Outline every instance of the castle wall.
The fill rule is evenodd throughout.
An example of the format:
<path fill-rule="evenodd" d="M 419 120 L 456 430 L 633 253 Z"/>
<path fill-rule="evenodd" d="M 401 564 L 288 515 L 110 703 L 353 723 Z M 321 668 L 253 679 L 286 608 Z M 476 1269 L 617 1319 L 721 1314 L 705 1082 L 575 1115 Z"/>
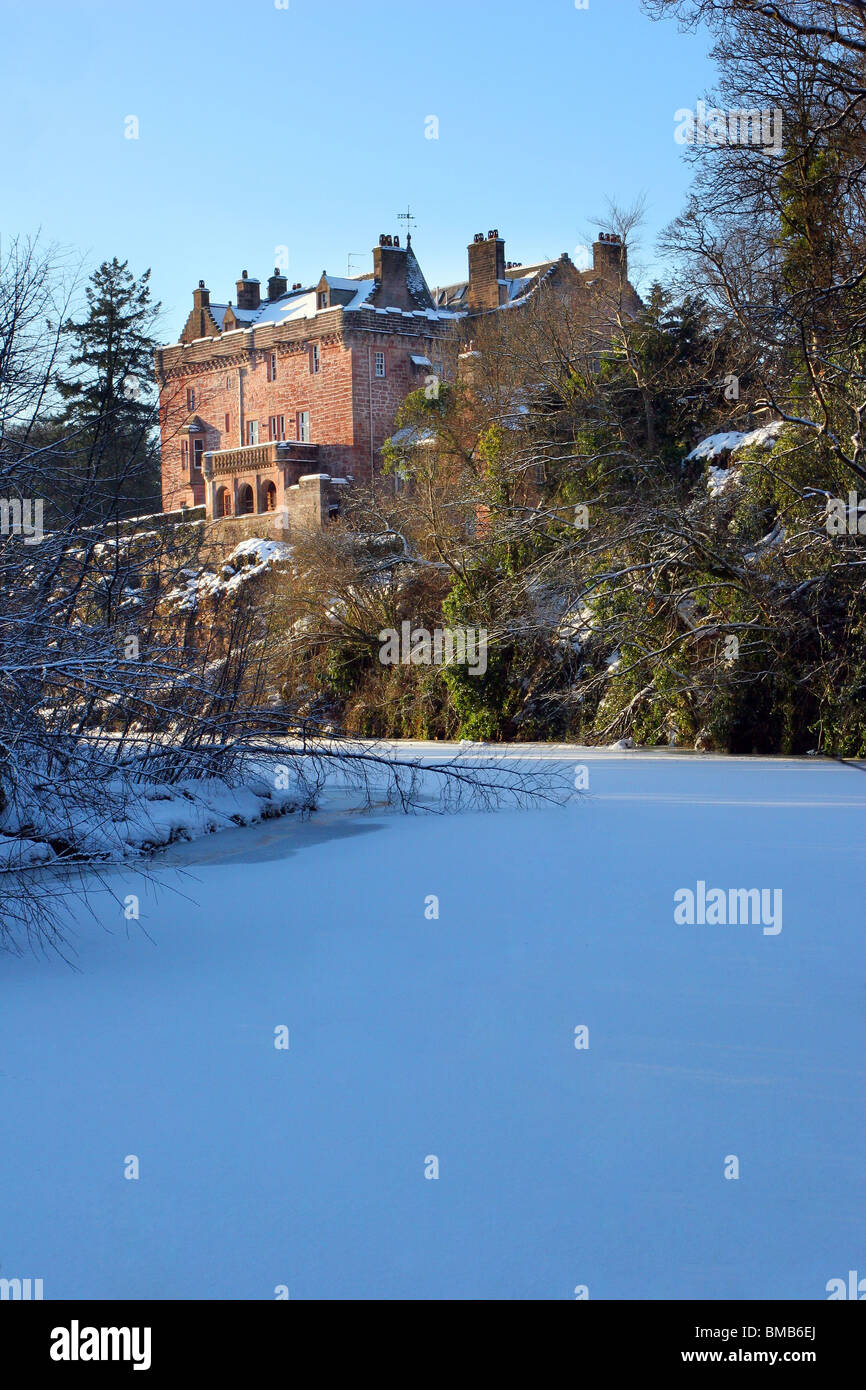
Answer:
<path fill-rule="evenodd" d="M 286 440 L 298 439 L 298 413 L 310 412 L 310 441 L 318 446 L 318 465 L 333 476 L 354 476 L 357 481 L 368 481 L 378 466 L 378 450 L 393 431 L 395 413 L 406 394 L 424 385 L 427 376 L 450 350 L 451 324 L 427 320 L 423 315 L 354 310 L 351 316 L 336 308 L 299 324 L 271 325 L 161 350 L 157 361 L 163 373 L 161 434 L 163 507 L 167 510 L 206 503 L 203 475 L 194 469 L 194 439 L 203 440 L 202 453 L 241 447 L 247 443 L 249 421 L 258 421 L 259 443 L 269 442 L 269 418 L 283 416 Z M 385 377 L 376 377 L 376 352 L 385 353 Z M 192 416 L 204 426 L 192 435 L 185 428 Z M 412 364 L 411 356 L 428 357 L 434 367 Z M 313 372 L 313 343 L 319 347 L 319 371 Z M 186 464 L 182 449 L 183 440 L 190 441 Z M 271 354 L 276 353 L 276 376 L 270 366 Z M 191 409 L 186 391 L 195 392 Z"/>

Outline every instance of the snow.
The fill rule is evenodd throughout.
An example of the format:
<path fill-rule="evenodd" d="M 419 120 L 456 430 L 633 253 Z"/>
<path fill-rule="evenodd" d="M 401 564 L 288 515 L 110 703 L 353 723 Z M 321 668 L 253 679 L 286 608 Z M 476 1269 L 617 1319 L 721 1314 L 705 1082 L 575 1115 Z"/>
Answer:
<path fill-rule="evenodd" d="M 755 430 L 745 432 L 734 430 L 717 433 L 702 440 L 686 457 L 686 461 L 709 459 L 747 447 L 772 448 L 780 432 L 786 425 L 786 421 L 774 421 Z"/>
<path fill-rule="evenodd" d="M 739 483 L 741 475 L 740 470 L 736 468 L 732 469 L 710 465 L 707 474 L 707 489 L 711 497 L 717 498 L 729 491 Z"/>
<path fill-rule="evenodd" d="M 285 302 L 277 301 L 266 321 L 284 322 L 295 319 L 314 317 L 317 311 L 317 296 L 315 290 L 303 293 L 297 293 Z"/>
<path fill-rule="evenodd" d="M 436 432 L 431 428 L 412 425 L 408 425 L 397 429 L 387 442 L 399 448 L 409 448 L 422 445 L 428 445 L 436 442 Z"/>
<path fill-rule="evenodd" d="M 262 538 L 251 538 L 240 543 L 232 553 L 232 559 L 249 556 L 254 557 L 255 564 L 262 564 L 268 561 L 288 559 L 292 552 L 292 548 L 284 543 Z"/>
<path fill-rule="evenodd" d="M 862 872 L 866 776 L 824 760 L 746 759 L 545 747 L 521 750 L 546 765 L 588 769 L 589 792 L 565 808 L 407 818 L 382 810 L 361 818 L 338 799 L 307 824 L 291 816 L 170 849 L 154 886 L 133 867 L 113 873 L 77 926 L 75 972 L 58 959 L 5 958 L 2 1102 L 3 1277 L 43 1277 L 45 1298 L 266 1299 L 283 1283 L 295 1299 L 568 1299 L 585 1283 L 592 1299 L 826 1299 L 826 1281 L 859 1266 L 866 1237 L 866 1181 L 862 1161 Z M 781 887 L 785 925 L 774 937 L 755 926 L 676 926 L 672 894 L 697 883 Z M 127 895 L 140 896 L 141 924 L 123 918 Z M 123 1178 L 128 1154 L 139 1156 L 140 1180 Z M 722 1177 L 729 1154 L 739 1156 L 740 1180 Z M 275 1027 L 289 1028 L 289 1050 L 274 1049 Z M 439 1180 L 424 1180 L 427 1156 L 439 1157 Z M 574 1048 L 577 1026 L 589 1027 L 589 1049 Z M 429 894 L 439 895 L 439 919 L 424 917 Z"/>
<path fill-rule="evenodd" d="M 432 307 L 433 302 L 430 291 L 420 266 L 410 244 L 406 247 L 406 284 L 410 294 L 419 306 L 426 308 Z"/>
<path fill-rule="evenodd" d="M 74 843 L 75 852 L 94 860 L 140 857 L 180 839 L 189 841 L 233 825 L 248 824 L 297 809 L 304 802 L 303 792 L 292 777 L 290 787 L 277 789 L 273 768 L 259 766 L 251 768 L 237 786 L 217 777 L 181 780 L 175 783 L 149 783 L 133 785 L 124 782 L 121 775 L 105 778 L 103 801 L 87 813 L 83 804 L 73 807 L 74 824 L 70 825 L 70 808 L 50 782 L 39 789 L 38 809 L 30 800 L 24 808 L 11 801 L 0 812 L 0 871 L 48 863 L 58 857 L 51 843 Z"/>
<path fill-rule="evenodd" d="M 250 538 L 238 544 L 220 567 L 220 575 L 211 569 L 181 571 L 186 577 L 185 584 L 170 591 L 165 598 L 165 603 L 181 611 L 195 611 L 203 599 L 231 594 L 252 578 L 258 577 L 275 564 L 290 560 L 294 548 L 286 543 L 262 538 Z"/>
<path fill-rule="evenodd" d="M 12 835 L 0 835 L 0 870 L 4 870 L 27 867 L 48 862 L 55 857 L 54 852 L 50 846 L 42 842 Z"/>

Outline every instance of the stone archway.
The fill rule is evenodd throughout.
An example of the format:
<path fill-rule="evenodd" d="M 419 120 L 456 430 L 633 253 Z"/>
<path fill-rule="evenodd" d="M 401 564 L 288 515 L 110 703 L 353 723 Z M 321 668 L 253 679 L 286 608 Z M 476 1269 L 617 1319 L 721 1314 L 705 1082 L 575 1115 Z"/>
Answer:
<path fill-rule="evenodd" d="M 220 487 L 217 492 L 216 501 L 216 517 L 223 517 L 231 515 L 231 499 L 229 490 L 225 487 Z"/>
<path fill-rule="evenodd" d="M 268 481 L 262 485 L 261 494 L 261 512 L 274 512 L 276 509 L 277 497 L 276 487 L 273 482 Z"/>
<path fill-rule="evenodd" d="M 255 510 L 254 496 L 252 487 L 248 484 L 244 483 L 238 487 L 237 494 L 237 516 L 253 514 Z"/>

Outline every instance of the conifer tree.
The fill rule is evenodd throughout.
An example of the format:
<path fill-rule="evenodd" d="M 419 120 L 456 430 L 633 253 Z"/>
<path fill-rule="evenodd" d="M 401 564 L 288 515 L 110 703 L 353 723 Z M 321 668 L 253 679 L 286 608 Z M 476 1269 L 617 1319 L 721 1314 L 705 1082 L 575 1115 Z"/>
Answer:
<path fill-rule="evenodd" d="M 158 404 L 152 356 L 158 343 L 153 331 L 161 305 L 152 301 L 148 270 L 138 279 L 116 257 L 99 265 L 86 287 L 87 317 L 66 322 L 62 329 L 72 348 L 58 389 L 65 404 L 62 419 L 71 466 L 87 484 L 87 514 L 81 521 L 159 509 L 159 470 L 156 428 Z"/>

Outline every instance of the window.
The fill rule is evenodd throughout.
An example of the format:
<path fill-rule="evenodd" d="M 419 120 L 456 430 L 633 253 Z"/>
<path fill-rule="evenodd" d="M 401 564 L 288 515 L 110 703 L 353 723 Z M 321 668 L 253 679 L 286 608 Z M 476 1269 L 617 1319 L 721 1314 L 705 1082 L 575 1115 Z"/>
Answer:
<path fill-rule="evenodd" d="M 319 310 L 327 309 L 329 306 L 328 302 L 329 296 L 327 291 L 318 292 L 317 301 L 317 306 Z"/>
<path fill-rule="evenodd" d="M 275 381 L 277 377 L 277 356 L 275 352 L 270 352 L 267 357 L 267 380 L 270 382 Z"/>
<path fill-rule="evenodd" d="M 181 442 L 181 458 L 182 466 L 185 470 L 188 469 L 189 463 L 189 440 L 184 438 Z"/>
<path fill-rule="evenodd" d="M 297 438 L 299 442 L 310 442 L 310 411 L 300 411 L 297 416 Z"/>
<path fill-rule="evenodd" d="M 285 439 L 285 416 L 272 416 L 269 420 L 269 439 L 272 441 L 281 441 Z"/>
<path fill-rule="evenodd" d="M 195 470 L 201 471 L 202 465 L 202 460 L 204 448 L 204 441 L 201 439 L 195 439 L 193 442 L 193 465 Z"/>
<path fill-rule="evenodd" d="M 232 381 L 231 376 L 226 376 L 225 381 L 225 390 L 231 390 L 232 386 Z"/>
<path fill-rule="evenodd" d="M 313 343 L 310 354 L 310 370 L 312 374 L 318 374 L 320 367 L 320 351 L 318 343 Z"/>
<path fill-rule="evenodd" d="M 382 350 L 375 353 L 375 377 L 382 378 L 386 377 L 385 354 Z"/>
<path fill-rule="evenodd" d="M 191 412 L 195 410 L 195 392 L 194 388 L 187 388 L 186 393 L 186 406 L 188 411 Z"/>
<path fill-rule="evenodd" d="M 247 441 L 248 445 L 257 445 L 259 442 L 259 422 L 256 420 L 251 420 L 247 422 Z"/>
<path fill-rule="evenodd" d="M 224 431 L 227 435 L 230 431 L 230 422 L 231 418 L 229 412 L 226 412 L 224 419 Z"/>

